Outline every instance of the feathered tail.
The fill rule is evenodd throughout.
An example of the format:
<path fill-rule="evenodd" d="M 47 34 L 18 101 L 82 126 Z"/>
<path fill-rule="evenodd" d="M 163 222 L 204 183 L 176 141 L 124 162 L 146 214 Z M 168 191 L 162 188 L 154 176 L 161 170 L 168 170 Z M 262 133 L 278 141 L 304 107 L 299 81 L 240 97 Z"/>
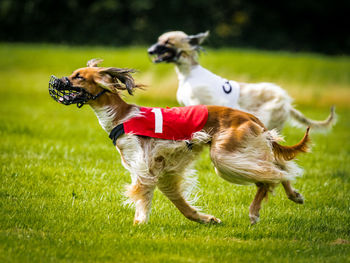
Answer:
<path fill-rule="evenodd" d="M 309 141 L 310 143 L 309 135 L 308 137 L 309 133 L 310 127 L 308 127 L 304 136 L 302 140 L 298 143 L 292 146 L 285 146 L 281 145 L 275 141 L 272 142 L 272 146 L 273 152 L 276 158 L 277 159 L 284 160 L 288 161 L 294 159 L 297 155 L 298 154 L 304 152 L 304 153 L 308 151 L 309 147 L 308 146 Z"/>
<path fill-rule="evenodd" d="M 309 119 L 306 117 L 299 111 L 293 108 L 290 109 L 290 113 L 294 120 L 295 120 L 300 124 L 310 127 L 317 130 L 323 129 L 326 130 L 332 127 L 336 122 L 335 106 L 332 106 L 330 112 L 330 113 L 326 120 L 321 121 L 317 121 Z"/>

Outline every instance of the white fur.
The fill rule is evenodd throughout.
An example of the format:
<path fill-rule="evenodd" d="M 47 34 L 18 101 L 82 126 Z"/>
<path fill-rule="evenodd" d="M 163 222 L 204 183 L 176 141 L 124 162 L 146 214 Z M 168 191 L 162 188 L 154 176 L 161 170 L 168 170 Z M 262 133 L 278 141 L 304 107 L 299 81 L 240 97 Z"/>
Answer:
<path fill-rule="evenodd" d="M 109 106 L 105 106 L 105 107 L 98 108 L 94 107 L 93 109 L 97 117 L 102 128 L 108 133 L 112 132 L 111 131 L 114 127 L 113 120 L 114 120 L 116 116 L 116 109 Z"/>
<path fill-rule="evenodd" d="M 274 129 L 281 130 L 284 124 L 289 118 L 290 114 L 290 110 L 292 107 L 292 98 L 288 95 L 286 91 L 282 89 L 278 86 L 272 83 L 266 83 L 262 83 L 252 84 L 245 84 L 241 87 L 240 92 L 240 97 L 238 101 L 239 107 L 257 116 L 265 125 L 269 129 Z"/>
<path fill-rule="evenodd" d="M 140 112 L 139 109 L 135 107 L 129 114 L 122 119 L 120 119 L 117 123 L 113 122 L 113 120 L 118 119 L 118 107 L 116 106 L 113 107 L 109 106 L 105 106 L 100 108 L 98 107 L 92 107 L 98 119 L 100 124 L 104 130 L 108 133 L 110 133 L 114 127 L 132 117 L 137 116 L 141 113 Z"/>
<path fill-rule="evenodd" d="M 202 104 L 207 105 L 217 105 L 230 107 L 244 110 L 257 116 L 265 125 L 269 129 L 278 128 L 276 129 L 281 130 L 285 122 L 289 117 L 289 112 L 291 107 L 292 100 L 285 91 L 275 84 L 269 83 L 245 84 L 242 86 L 237 82 L 230 80 L 232 89 L 230 93 L 225 93 L 223 86 L 227 80 L 217 75 L 198 65 L 189 66 L 184 64 L 179 64 L 176 68 L 179 81 L 179 85 L 177 93 L 177 99 L 180 104 L 186 106 Z"/>

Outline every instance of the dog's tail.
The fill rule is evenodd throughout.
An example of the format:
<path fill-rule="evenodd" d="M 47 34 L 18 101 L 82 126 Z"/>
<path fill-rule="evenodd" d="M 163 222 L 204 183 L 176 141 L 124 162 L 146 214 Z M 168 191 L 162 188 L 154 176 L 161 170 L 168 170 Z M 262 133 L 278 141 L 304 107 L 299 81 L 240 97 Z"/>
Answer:
<path fill-rule="evenodd" d="M 317 121 L 309 119 L 306 117 L 299 111 L 293 108 L 290 109 L 290 113 L 294 120 L 295 120 L 300 124 L 310 127 L 317 130 L 327 130 L 331 128 L 336 122 L 335 106 L 332 106 L 330 112 L 330 113 L 326 120 L 321 121 Z"/>
<path fill-rule="evenodd" d="M 310 140 L 309 137 L 309 133 L 310 127 L 308 127 L 304 136 L 300 142 L 292 146 L 285 146 L 281 145 L 276 141 L 272 141 L 272 149 L 276 159 L 284 160 L 288 161 L 294 159 L 299 153 L 303 153 L 308 152 L 309 148 L 308 144 L 309 144 Z"/>

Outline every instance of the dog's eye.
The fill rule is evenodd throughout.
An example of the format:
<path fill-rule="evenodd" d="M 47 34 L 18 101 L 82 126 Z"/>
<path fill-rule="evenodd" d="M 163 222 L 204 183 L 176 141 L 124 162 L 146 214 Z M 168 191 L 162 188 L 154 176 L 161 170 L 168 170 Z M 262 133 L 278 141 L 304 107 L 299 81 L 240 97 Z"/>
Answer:
<path fill-rule="evenodd" d="M 165 45 L 169 45 L 173 46 L 173 44 L 169 41 L 171 40 L 167 39 L 164 44 Z"/>
<path fill-rule="evenodd" d="M 72 78 L 75 79 L 79 79 L 84 80 L 84 77 L 81 76 L 80 73 L 78 73 Z"/>

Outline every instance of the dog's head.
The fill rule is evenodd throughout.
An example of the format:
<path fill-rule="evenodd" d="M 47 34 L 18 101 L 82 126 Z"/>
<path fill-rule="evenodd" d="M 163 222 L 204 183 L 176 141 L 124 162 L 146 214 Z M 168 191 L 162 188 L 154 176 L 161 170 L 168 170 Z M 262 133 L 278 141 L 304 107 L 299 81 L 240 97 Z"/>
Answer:
<path fill-rule="evenodd" d="M 167 62 L 181 62 L 181 59 L 191 58 L 195 58 L 199 50 L 201 44 L 209 35 L 209 31 L 208 31 L 194 35 L 188 35 L 181 31 L 173 31 L 162 34 L 158 39 L 158 42 L 152 45 L 148 50 L 149 55 L 153 56 L 152 60 L 154 63 Z"/>
<path fill-rule="evenodd" d="M 119 68 L 107 67 L 109 68 L 102 67 L 98 67 L 98 65 L 102 60 L 93 59 L 87 62 L 88 67 L 77 69 L 68 77 L 58 78 L 52 75 L 49 84 L 49 93 L 56 101 L 65 105 L 75 104 L 79 107 L 82 107 L 85 103 L 89 104 L 92 101 L 103 95 L 104 93 L 109 92 L 117 94 L 121 90 L 127 90 L 130 95 L 132 95 L 134 88 L 142 86 L 135 84 L 133 77 L 130 75 L 135 71 L 132 69 Z"/>

